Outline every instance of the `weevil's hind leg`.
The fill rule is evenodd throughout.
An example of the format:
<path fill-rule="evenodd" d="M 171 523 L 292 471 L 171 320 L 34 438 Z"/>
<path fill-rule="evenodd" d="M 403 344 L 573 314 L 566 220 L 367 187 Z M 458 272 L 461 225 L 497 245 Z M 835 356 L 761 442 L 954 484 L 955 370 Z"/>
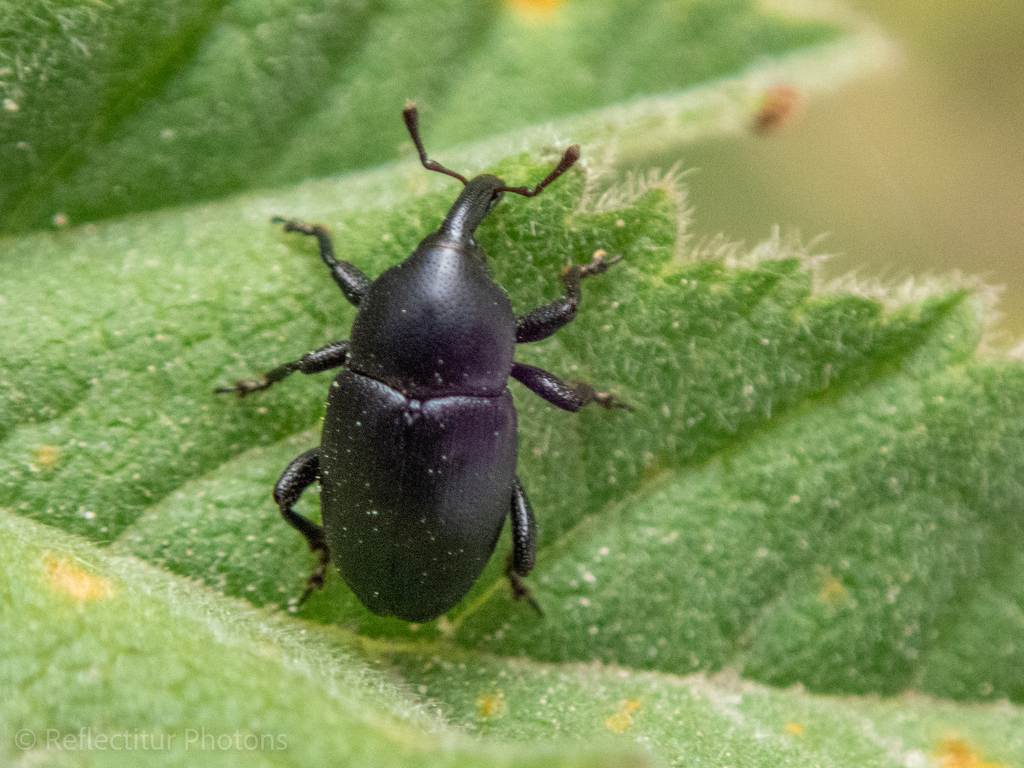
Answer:
<path fill-rule="evenodd" d="M 582 297 L 581 288 L 581 281 L 588 276 L 602 273 L 621 259 L 620 255 L 608 260 L 603 260 L 604 252 L 600 250 L 594 257 L 591 263 L 583 266 L 570 266 L 563 271 L 562 278 L 565 289 L 565 296 L 549 304 L 535 309 L 523 316 L 517 318 L 516 343 L 528 343 L 542 340 L 550 336 L 575 318 Z"/>
<path fill-rule="evenodd" d="M 512 488 L 510 513 L 513 543 L 507 562 L 505 571 L 510 583 L 515 600 L 526 599 L 528 603 L 539 615 L 543 616 L 542 610 L 525 583 L 525 578 L 534 567 L 536 552 L 536 526 L 532 507 L 517 475 Z"/>
<path fill-rule="evenodd" d="M 236 380 L 234 386 L 214 389 L 214 393 L 236 393 L 240 398 L 255 392 L 263 391 L 297 371 L 309 375 L 319 373 L 346 365 L 349 348 L 349 340 L 333 341 L 317 350 L 306 354 L 300 359 L 283 364 L 264 374 L 260 379 L 250 380 Z"/>
<path fill-rule="evenodd" d="M 548 402 L 566 411 L 577 412 L 589 403 L 596 403 L 607 409 L 618 408 L 632 410 L 631 406 L 620 401 L 612 394 L 599 392 L 585 382 L 566 383 L 553 374 L 539 368 L 515 362 L 511 372 L 512 376 Z"/>
<path fill-rule="evenodd" d="M 275 215 L 271 222 L 283 224 L 285 232 L 294 232 L 317 238 L 321 258 L 331 271 L 332 277 L 340 288 L 349 302 L 357 307 L 372 282 L 370 278 L 349 262 L 338 260 L 335 254 L 329 232 L 321 225 L 312 225 L 297 219 L 289 220 Z"/>
<path fill-rule="evenodd" d="M 298 603 L 301 607 L 315 589 L 322 589 L 327 566 L 331 560 L 323 527 L 315 523 L 293 511 L 292 507 L 299 499 L 305 489 L 319 480 L 319 448 L 314 448 L 300 455 L 289 464 L 274 487 L 273 496 L 285 520 L 304 535 L 312 552 L 318 555 L 319 562 L 307 582 L 307 587 Z"/>

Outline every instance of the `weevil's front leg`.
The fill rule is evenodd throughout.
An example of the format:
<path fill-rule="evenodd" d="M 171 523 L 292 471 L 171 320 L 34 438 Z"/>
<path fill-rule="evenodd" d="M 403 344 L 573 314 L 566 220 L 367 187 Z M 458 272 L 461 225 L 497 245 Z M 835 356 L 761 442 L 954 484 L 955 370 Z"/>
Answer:
<path fill-rule="evenodd" d="M 234 386 L 214 389 L 215 393 L 236 393 L 240 398 L 255 392 L 263 391 L 297 371 L 309 375 L 319 373 L 346 365 L 350 342 L 344 340 L 332 342 L 317 350 L 306 354 L 300 359 L 283 364 L 265 373 L 259 380 L 236 380 Z"/>
<path fill-rule="evenodd" d="M 589 265 L 571 266 L 563 270 L 562 278 L 565 289 L 565 296 L 547 305 L 540 307 L 517 319 L 516 334 L 516 343 L 528 343 L 545 339 L 570 322 L 575 318 L 581 298 L 581 282 L 585 277 L 604 272 L 613 264 L 620 260 L 620 256 L 604 261 L 604 251 L 598 251 Z"/>
<path fill-rule="evenodd" d="M 532 507 L 526 495 L 521 482 L 517 475 L 513 482 L 510 512 L 513 544 L 506 566 L 506 575 L 510 582 L 515 600 L 525 599 L 539 615 L 544 615 L 541 609 L 524 582 L 525 578 L 534 567 L 536 552 L 536 526 Z"/>
<path fill-rule="evenodd" d="M 350 303 L 357 307 L 372 282 L 370 278 L 349 262 L 337 260 L 329 232 L 321 225 L 312 225 L 300 220 L 289 220 L 276 216 L 271 219 L 275 223 L 283 223 L 285 232 L 294 232 L 317 238 L 321 258 L 331 271 L 332 276 Z"/>
<path fill-rule="evenodd" d="M 296 513 L 292 508 L 299 499 L 306 488 L 319 480 L 319 448 L 314 448 L 302 454 L 289 464 L 274 487 L 273 496 L 285 520 L 304 535 L 312 552 L 319 557 L 318 565 L 308 579 L 307 587 L 299 601 L 300 606 L 315 590 L 323 587 L 326 568 L 330 561 L 330 556 L 323 527 Z"/>
<path fill-rule="evenodd" d="M 596 403 L 607 409 L 618 408 L 633 410 L 630 406 L 616 399 L 613 394 L 598 392 L 590 385 L 584 382 L 576 382 L 568 384 L 549 372 L 539 368 L 515 362 L 510 375 L 550 403 L 566 411 L 577 412 L 589 403 Z"/>

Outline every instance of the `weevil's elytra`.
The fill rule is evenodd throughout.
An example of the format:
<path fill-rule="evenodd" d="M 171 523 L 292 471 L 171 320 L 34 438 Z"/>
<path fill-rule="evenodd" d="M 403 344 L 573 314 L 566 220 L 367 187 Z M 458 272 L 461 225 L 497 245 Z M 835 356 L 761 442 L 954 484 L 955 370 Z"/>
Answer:
<path fill-rule="evenodd" d="M 261 379 L 237 381 L 234 386 L 215 390 L 244 396 L 266 389 L 297 371 L 307 374 L 342 368 L 330 387 L 321 444 L 290 462 L 273 490 L 283 518 L 304 535 L 319 560 L 303 599 L 322 585 L 327 564 L 333 562 L 351 589 L 371 612 L 415 622 L 430 621 L 454 607 L 475 583 L 492 554 L 506 518 L 511 519 L 513 546 L 506 569 L 516 599 L 526 597 L 539 612 L 523 581 L 535 564 L 536 531 L 533 511 L 516 472 L 518 441 L 516 413 L 508 386 L 510 376 L 559 408 L 574 412 L 593 402 L 610 409 L 626 405 L 582 382 L 567 384 L 545 370 L 514 362 L 515 345 L 545 339 L 576 317 L 583 278 L 605 271 L 616 259 L 569 267 L 562 274 L 566 296 L 517 318 L 505 291 L 491 279 L 472 234 L 507 191 L 533 198 L 579 159 L 579 146 L 570 146 L 555 169 L 537 187 L 508 187 L 499 177 L 483 174 L 470 180 L 428 158 L 419 136 L 417 110 L 410 101 L 402 114 L 424 167 L 459 179 L 465 186 L 438 230 L 427 236 L 407 259 L 372 280 L 352 264 L 337 260 L 329 234 L 322 226 L 275 218 L 286 230 L 317 238 L 321 257 L 346 298 L 358 309 L 349 340 L 334 342 L 269 371 Z M 306 488 L 316 482 L 321 484 L 322 526 L 296 513 L 292 508 Z"/>

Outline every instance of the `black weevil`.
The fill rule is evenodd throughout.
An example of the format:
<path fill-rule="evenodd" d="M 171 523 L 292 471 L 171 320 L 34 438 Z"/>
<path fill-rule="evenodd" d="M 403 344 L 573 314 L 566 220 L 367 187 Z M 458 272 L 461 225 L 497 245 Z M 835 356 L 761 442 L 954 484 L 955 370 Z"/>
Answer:
<path fill-rule="evenodd" d="M 533 198 L 578 161 L 579 146 L 568 147 L 557 167 L 536 188 L 510 187 L 493 174 L 468 179 L 428 159 L 419 135 L 416 106 L 408 101 L 402 115 L 425 168 L 458 178 L 465 186 L 439 230 L 427 236 L 405 261 L 372 280 L 350 263 L 338 260 L 325 227 L 274 217 L 288 231 L 316 237 L 322 259 L 347 299 L 358 308 L 349 341 L 336 341 L 270 371 L 259 379 L 216 390 L 244 396 L 267 388 L 296 371 L 309 375 L 341 367 L 331 386 L 320 445 L 291 461 L 272 492 L 285 520 L 303 534 L 319 560 L 304 597 L 323 584 L 326 566 L 331 560 L 363 604 L 374 613 L 415 622 L 430 621 L 454 607 L 475 583 L 493 552 L 506 517 L 511 517 L 513 547 L 506 570 L 517 599 L 528 595 L 522 580 L 534 566 L 536 539 L 534 515 L 516 471 L 518 445 L 517 416 L 507 384 L 510 375 L 552 404 L 572 413 L 593 402 L 609 408 L 626 406 L 584 383 L 567 384 L 547 371 L 513 361 L 515 344 L 544 340 L 576 316 L 583 278 L 605 271 L 616 259 L 569 267 L 562 273 L 565 297 L 516 318 L 506 292 L 491 279 L 473 232 L 507 191 Z M 319 480 L 323 525 L 316 524 L 291 509 L 305 489 Z"/>

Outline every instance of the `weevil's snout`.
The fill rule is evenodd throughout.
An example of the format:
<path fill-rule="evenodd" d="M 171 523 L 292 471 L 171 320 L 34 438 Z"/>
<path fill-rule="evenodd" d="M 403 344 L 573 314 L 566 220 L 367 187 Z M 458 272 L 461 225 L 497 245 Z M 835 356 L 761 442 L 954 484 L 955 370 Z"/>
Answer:
<path fill-rule="evenodd" d="M 471 238 L 476 229 L 482 221 L 502 198 L 506 189 L 503 180 L 494 175 L 483 174 L 469 180 L 454 204 L 441 228 L 441 232 L 457 239 L 464 237 Z"/>

